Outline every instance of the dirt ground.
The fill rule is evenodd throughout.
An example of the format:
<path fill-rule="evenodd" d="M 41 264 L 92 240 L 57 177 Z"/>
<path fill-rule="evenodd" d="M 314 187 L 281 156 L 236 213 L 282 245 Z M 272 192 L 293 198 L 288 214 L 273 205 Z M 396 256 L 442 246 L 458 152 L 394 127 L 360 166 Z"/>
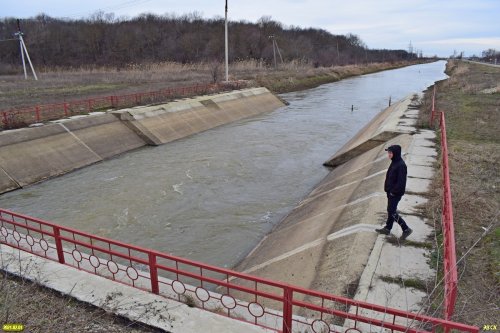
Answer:
<path fill-rule="evenodd" d="M 22 332 L 45 333 L 53 333 L 66 332 L 70 333 L 91 332 L 105 332 L 116 333 L 120 332 L 135 333 L 144 332 L 149 333 L 164 332 L 161 330 L 146 326 L 141 323 L 135 323 L 128 320 L 106 312 L 101 309 L 62 295 L 59 293 L 14 276 L 6 274 L 0 270 L 0 324 L 23 324 L 26 329 Z"/>
<path fill-rule="evenodd" d="M 445 112 L 447 132 L 454 220 L 458 277 L 458 292 L 453 320 L 481 327 L 485 325 L 499 325 L 500 295 L 500 225 L 499 221 L 500 209 L 500 68 L 462 62 L 454 61 L 448 63 L 447 72 L 450 78 L 437 84 L 436 110 Z M 442 193 L 442 177 L 435 177 L 430 203 L 426 208 L 427 217 L 438 225 L 440 221 Z M 429 112 L 432 90 L 428 90 L 423 109 Z M 441 249 L 435 249 L 434 255 L 437 263 L 442 266 L 442 256 Z M 442 291 L 434 293 L 434 304 L 442 304 Z M 442 315 L 442 305 L 429 309 L 430 314 Z M 429 113 L 422 114 L 424 124 L 428 123 Z M 438 235 L 438 239 L 442 240 L 442 236 Z M 442 270 L 438 278 L 442 278 Z"/>

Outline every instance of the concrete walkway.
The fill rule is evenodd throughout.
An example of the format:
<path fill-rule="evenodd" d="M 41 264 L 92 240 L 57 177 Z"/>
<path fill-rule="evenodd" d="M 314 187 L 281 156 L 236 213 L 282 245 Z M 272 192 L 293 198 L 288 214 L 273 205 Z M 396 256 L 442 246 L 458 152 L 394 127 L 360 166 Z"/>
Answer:
<path fill-rule="evenodd" d="M 434 171 L 432 165 L 436 160 L 437 153 L 434 147 L 435 134 L 431 131 L 422 131 L 413 136 L 405 157 L 408 168 L 408 178 L 407 191 L 411 193 L 404 196 L 399 206 L 399 212 L 414 231 L 407 241 L 398 241 L 402 231 L 396 223 L 393 228 L 392 234 L 387 236 L 379 235 L 359 282 L 359 286 L 354 299 L 421 314 L 424 308 L 428 303 L 428 295 L 426 291 L 413 287 L 416 282 L 430 286 L 436 273 L 434 269 L 429 266 L 430 250 L 415 246 L 421 244 L 429 244 L 432 240 L 434 230 L 425 220 L 417 215 L 416 207 L 428 200 L 423 195 L 428 191 Z M 370 332 L 377 331 L 376 327 L 369 327 Z M 369 313 L 365 310 L 364 314 L 373 317 L 374 313 Z"/>

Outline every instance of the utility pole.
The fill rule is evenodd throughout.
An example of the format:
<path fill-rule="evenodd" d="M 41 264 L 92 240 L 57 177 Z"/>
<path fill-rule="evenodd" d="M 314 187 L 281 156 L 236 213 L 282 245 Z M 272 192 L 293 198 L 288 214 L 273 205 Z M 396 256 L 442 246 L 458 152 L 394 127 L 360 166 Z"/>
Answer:
<path fill-rule="evenodd" d="M 339 48 L 338 39 L 338 35 L 336 38 L 336 43 L 337 59 L 337 66 L 340 63 L 339 58 L 340 60 Z"/>
<path fill-rule="evenodd" d="M 269 38 L 272 40 L 273 50 L 274 66 L 276 70 L 277 68 L 277 66 L 276 53 L 274 39 L 274 35 L 270 35 Z"/>
<path fill-rule="evenodd" d="M 273 54 L 275 69 L 277 69 L 277 64 L 276 51 L 277 51 L 281 61 L 281 64 L 283 64 L 283 59 L 274 35 L 270 35 L 269 37 L 272 41 L 273 47 Z"/>
<path fill-rule="evenodd" d="M 27 80 L 27 75 L 24 52 L 25 54 L 26 52 L 26 57 L 28 61 L 32 71 L 35 80 L 39 80 L 38 79 L 36 74 L 32 63 L 30 57 L 23 39 L 23 34 L 20 27 L 20 22 L 18 18 L 17 21 L 18 32 L 14 34 L 14 35 L 18 37 L 20 45 L 20 49 L 23 66 L 25 79 Z"/>
<path fill-rule="evenodd" d="M 228 82 L 229 81 L 228 76 L 228 22 L 227 18 L 228 8 L 228 0 L 226 0 L 225 3 L 225 72 L 226 82 Z"/>

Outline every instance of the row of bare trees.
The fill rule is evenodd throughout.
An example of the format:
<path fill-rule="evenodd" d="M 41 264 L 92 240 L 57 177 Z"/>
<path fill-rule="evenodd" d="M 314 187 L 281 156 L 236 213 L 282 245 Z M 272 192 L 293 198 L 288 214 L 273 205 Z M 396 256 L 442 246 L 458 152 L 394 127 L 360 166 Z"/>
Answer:
<path fill-rule="evenodd" d="M 222 18 L 205 19 L 196 13 L 179 16 L 171 14 L 160 15 L 146 14 L 127 19 L 116 19 L 113 14 L 98 12 L 86 19 L 74 20 L 53 18 L 43 14 L 21 21 L 21 27 L 25 34 L 25 42 L 36 66 L 83 66 L 92 65 L 121 66 L 125 64 L 170 61 L 186 63 L 205 61 L 221 61 L 224 56 L 224 22 Z M 230 61 L 250 59 L 261 59 L 268 63 L 273 62 L 273 44 L 271 38 L 274 38 L 285 61 L 298 60 L 320 66 L 342 65 L 360 63 L 404 60 L 411 56 L 404 50 L 370 50 L 357 35 L 335 35 L 322 29 L 286 27 L 268 17 L 263 17 L 255 23 L 244 21 L 231 21 L 229 27 L 229 52 Z M 15 40 L 1 42 L 0 47 L 0 64 L 17 64 L 19 60 L 19 49 Z M 0 40 L 13 39 L 13 33 L 17 31 L 16 18 L 4 18 L 0 23 Z"/>

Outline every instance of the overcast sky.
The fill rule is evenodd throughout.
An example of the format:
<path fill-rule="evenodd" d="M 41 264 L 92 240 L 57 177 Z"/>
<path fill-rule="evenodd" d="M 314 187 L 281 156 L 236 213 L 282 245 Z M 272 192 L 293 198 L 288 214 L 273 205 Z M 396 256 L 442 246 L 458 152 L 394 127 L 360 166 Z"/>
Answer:
<path fill-rule="evenodd" d="M 229 19 L 255 22 L 263 16 L 269 16 L 287 26 L 311 27 L 324 29 L 334 34 L 356 33 L 370 48 L 407 49 L 411 41 L 414 49 L 421 50 L 426 55 L 450 56 L 455 52 L 465 51 L 465 56 L 480 55 L 481 51 L 491 48 L 500 50 L 500 0 L 317 0 L 229 0 Z M 43 13 L 53 17 L 67 17 L 75 19 L 88 16 L 99 10 L 114 13 L 117 17 L 124 16 L 132 17 L 145 12 L 158 14 L 173 13 L 178 15 L 197 12 L 206 18 L 223 17 L 225 0 L 67 0 L 1 0 L 0 17 L 28 18 Z"/>

